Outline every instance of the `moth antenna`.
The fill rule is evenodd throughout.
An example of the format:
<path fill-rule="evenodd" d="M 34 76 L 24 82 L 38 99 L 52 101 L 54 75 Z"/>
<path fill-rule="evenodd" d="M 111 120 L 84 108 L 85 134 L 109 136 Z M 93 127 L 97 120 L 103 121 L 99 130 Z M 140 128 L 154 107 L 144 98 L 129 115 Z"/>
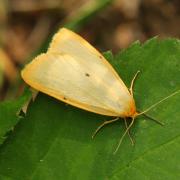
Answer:
<path fill-rule="evenodd" d="M 140 70 L 138 70 L 134 76 L 131 82 L 131 84 L 129 90 L 131 95 L 133 96 L 133 89 L 134 83 L 137 77 L 140 72 Z"/>
<path fill-rule="evenodd" d="M 124 139 L 125 136 L 128 132 L 132 126 L 134 122 L 134 118 L 135 119 L 133 116 L 132 121 L 130 124 L 127 128 L 123 135 L 121 137 L 119 141 L 118 145 L 113 154 L 117 154 L 116 153 L 118 150 L 121 144 L 123 139 Z"/>
<path fill-rule="evenodd" d="M 142 112 L 138 113 L 137 116 L 144 114 L 159 104 L 173 96 L 179 93 L 180 91 L 180 89 L 178 90 L 164 98 L 152 105 L 148 108 Z"/>

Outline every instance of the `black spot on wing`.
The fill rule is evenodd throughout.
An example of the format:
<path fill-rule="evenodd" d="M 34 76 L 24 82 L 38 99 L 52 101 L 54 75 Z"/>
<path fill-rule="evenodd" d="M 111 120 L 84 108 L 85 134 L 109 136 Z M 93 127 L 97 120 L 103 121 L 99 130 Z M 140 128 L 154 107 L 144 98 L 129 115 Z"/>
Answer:
<path fill-rule="evenodd" d="M 89 73 L 85 73 L 85 76 L 90 77 L 90 74 Z"/>
<path fill-rule="evenodd" d="M 67 98 L 65 97 L 62 98 L 65 100 L 67 100 Z"/>

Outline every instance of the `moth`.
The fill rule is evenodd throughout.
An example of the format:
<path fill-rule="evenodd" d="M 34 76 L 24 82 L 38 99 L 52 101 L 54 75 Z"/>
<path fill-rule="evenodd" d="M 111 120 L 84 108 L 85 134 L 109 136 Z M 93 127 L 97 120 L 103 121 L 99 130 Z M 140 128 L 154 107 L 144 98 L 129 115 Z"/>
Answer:
<path fill-rule="evenodd" d="M 64 102 L 82 109 L 99 114 L 103 115 L 116 117 L 114 120 L 106 121 L 98 127 L 93 136 L 105 125 L 116 121 L 120 118 L 125 118 L 126 130 L 120 140 L 115 152 L 117 151 L 124 137 L 129 131 L 134 122 L 135 118 L 140 115 L 145 113 L 158 104 L 168 98 L 176 94 L 176 92 L 163 99 L 142 112 L 137 111 L 133 94 L 133 83 L 139 71 L 137 72 L 132 81 L 129 90 L 120 77 L 107 60 L 93 47 L 84 39 L 75 33 L 65 28 L 62 28 L 55 34 L 47 52 L 38 56 L 23 69 L 21 73 L 22 77 L 26 83 L 35 89 Z M 132 120 L 129 126 L 126 121 L 129 116 Z"/>

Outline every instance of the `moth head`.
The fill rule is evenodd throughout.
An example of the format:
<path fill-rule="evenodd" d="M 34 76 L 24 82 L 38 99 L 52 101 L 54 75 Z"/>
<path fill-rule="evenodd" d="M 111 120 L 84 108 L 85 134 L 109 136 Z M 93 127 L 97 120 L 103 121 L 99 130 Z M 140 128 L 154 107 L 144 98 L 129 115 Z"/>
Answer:
<path fill-rule="evenodd" d="M 138 114 L 137 109 L 136 111 L 136 106 L 134 100 L 130 103 L 129 109 L 126 114 L 125 117 L 131 117 L 132 119 L 136 117 Z"/>

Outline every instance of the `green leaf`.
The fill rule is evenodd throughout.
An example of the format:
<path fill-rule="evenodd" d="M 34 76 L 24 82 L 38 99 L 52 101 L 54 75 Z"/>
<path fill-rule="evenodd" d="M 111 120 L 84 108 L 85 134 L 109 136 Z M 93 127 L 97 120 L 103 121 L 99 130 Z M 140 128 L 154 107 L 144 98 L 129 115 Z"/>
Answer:
<path fill-rule="evenodd" d="M 4 177 L 15 180 L 28 179 L 40 180 L 79 179 L 87 180 L 98 179 L 102 180 L 107 179 L 139 180 L 150 179 L 162 180 L 167 179 L 175 180 L 180 179 L 180 157 L 179 153 L 180 149 L 180 123 L 179 119 L 180 115 L 180 95 L 178 94 L 167 100 L 153 109 L 148 114 L 157 119 L 165 123 L 163 127 L 142 116 L 137 118 L 131 132 L 136 142 L 135 146 L 132 147 L 128 138 L 125 138 L 118 152 L 114 156 L 113 154 L 119 139 L 125 130 L 123 120 L 112 124 L 100 131 L 96 138 L 92 141 L 91 136 L 94 131 L 102 122 L 111 118 L 84 111 L 61 102 L 45 95 L 39 94 L 35 102 L 31 103 L 26 116 L 18 124 L 0 149 L 0 177 Z M 180 88 L 179 74 L 180 72 L 180 41 L 174 39 L 170 39 L 159 41 L 155 38 L 142 45 L 137 42 L 126 50 L 124 50 L 113 58 L 110 52 L 105 54 L 122 78 L 128 87 L 135 73 L 140 69 L 141 73 L 135 83 L 134 95 L 138 109 L 143 110 L 163 98 Z"/>
<path fill-rule="evenodd" d="M 12 101 L 1 102 L 0 105 L 0 146 L 3 143 L 7 136 L 6 136 L 9 131 L 11 130 L 13 131 L 14 126 L 17 124 L 21 117 L 18 114 L 23 106 L 31 97 L 31 92 L 27 89 L 26 89 L 23 95 L 16 100 Z"/>

